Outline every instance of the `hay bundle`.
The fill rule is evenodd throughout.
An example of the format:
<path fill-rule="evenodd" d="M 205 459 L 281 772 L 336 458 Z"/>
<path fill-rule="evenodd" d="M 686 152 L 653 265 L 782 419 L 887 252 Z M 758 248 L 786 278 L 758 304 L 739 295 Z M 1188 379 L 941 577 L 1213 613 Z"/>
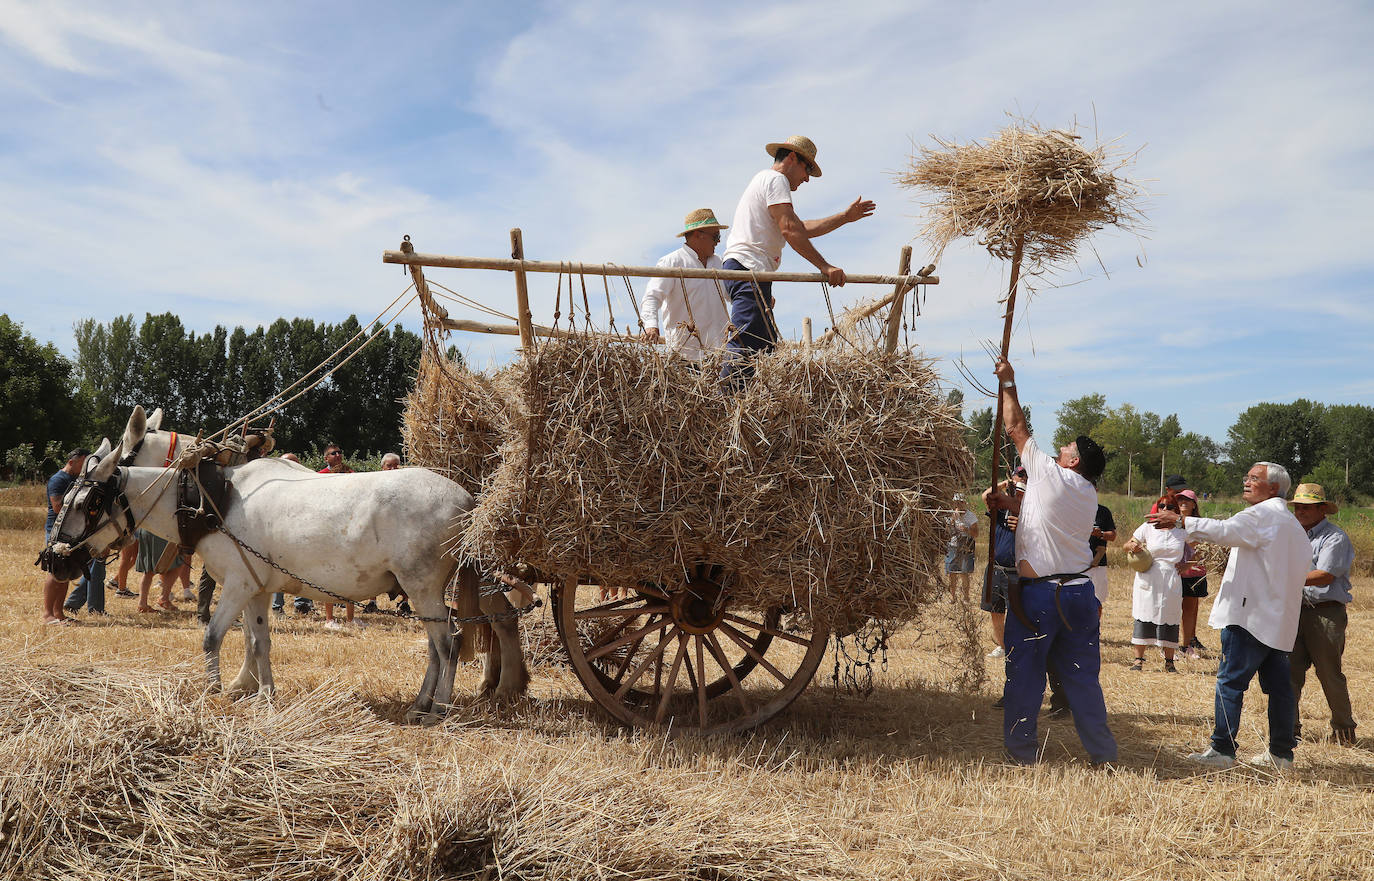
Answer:
<path fill-rule="evenodd" d="M 1017 120 L 985 143 L 962 144 L 935 138 L 938 147 L 922 147 L 911 160 L 909 171 L 896 175 L 900 185 L 930 191 L 934 196 L 926 205 L 932 215 L 920 232 L 934 245 L 937 257 L 954 238 L 977 235 L 992 256 L 1012 260 L 1018 240 L 1024 240 L 1023 256 L 1028 274 L 1073 257 L 1078 242 L 1108 224 L 1128 228 L 1141 216 L 1136 206 L 1140 188 L 1118 174 L 1134 157 L 1118 155 L 1108 144 L 1085 149 L 1076 133 L 1044 129 L 1028 120 Z"/>
<path fill-rule="evenodd" d="M 407 398 L 402 423 L 402 436 L 408 462 L 439 472 L 478 496 L 499 460 L 498 448 L 510 432 L 512 416 L 506 395 L 501 391 L 503 374 L 491 378 L 468 370 L 464 364 L 449 359 L 439 352 L 436 346 L 426 345 L 422 355 L 415 387 Z"/>
<path fill-rule="evenodd" d="M 1221 577 L 1225 572 L 1229 562 L 1230 548 L 1206 541 L 1199 541 L 1194 544 L 1196 562 L 1206 567 L 1208 575 L 1216 579 L 1211 585 L 1213 589 L 1219 587 Z"/>
<path fill-rule="evenodd" d="M 950 497 L 970 479 L 970 463 L 957 413 L 945 404 L 933 369 L 919 357 L 847 350 L 827 352 L 814 359 L 792 349 L 757 358 L 754 382 L 735 397 L 722 393 L 718 362 L 707 358 L 700 371 L 646 347 L 591 340 L 548 342 L 513 368 L 528 416 L 527 431 L 513 438 L 480 500 L 460 547 L 477 560 L 521 560 L 548 574 L 579 574 L 612 587 L 632 587 L 644 581 L 677 586 L 701 564 L 720 566 L 732 577 L 732 601 L 757 609 L 786 603 L 828 620 L 849 610 L 896 622 L 913 620 L 938 585 Z"/>

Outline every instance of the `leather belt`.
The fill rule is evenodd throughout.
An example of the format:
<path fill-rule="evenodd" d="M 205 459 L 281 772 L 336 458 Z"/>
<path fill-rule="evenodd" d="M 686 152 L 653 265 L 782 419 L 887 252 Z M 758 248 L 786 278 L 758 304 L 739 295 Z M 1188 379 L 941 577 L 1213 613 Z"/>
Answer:
<path fill-rule="evenodd" d="M 1315 602 L 1316 603 L 1304 600 L 1304 606 L 1311 608 L 1323 608 L 1335 606 L 1342 606 L 1346 604 L 1337 600 L 1330 600 Z"/>

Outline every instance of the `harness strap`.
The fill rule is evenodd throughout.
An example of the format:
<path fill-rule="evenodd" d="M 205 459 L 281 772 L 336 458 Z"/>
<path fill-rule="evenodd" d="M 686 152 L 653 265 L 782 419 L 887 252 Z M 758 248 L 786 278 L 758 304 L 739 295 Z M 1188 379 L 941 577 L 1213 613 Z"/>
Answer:
<path fill-rule="evenodd" d="M 166 459 L 163 466 L 165 468 L 170 467 L 175 458 L 178 442 L 178 435 L 174 430 L 170 433 L 170 442 Z"/>

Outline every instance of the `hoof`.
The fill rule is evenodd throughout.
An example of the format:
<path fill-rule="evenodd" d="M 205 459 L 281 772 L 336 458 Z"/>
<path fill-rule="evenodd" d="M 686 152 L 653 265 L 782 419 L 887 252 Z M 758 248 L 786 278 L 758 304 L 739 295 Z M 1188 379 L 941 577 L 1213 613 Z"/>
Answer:
<path fill-rule="evenodd" d="M 257 682 L 248 683 L 236 680 L 228 686 L 225 693 L 230 697 L 234 699 L 239 699 L 251 696 L 259 691 Z"/>

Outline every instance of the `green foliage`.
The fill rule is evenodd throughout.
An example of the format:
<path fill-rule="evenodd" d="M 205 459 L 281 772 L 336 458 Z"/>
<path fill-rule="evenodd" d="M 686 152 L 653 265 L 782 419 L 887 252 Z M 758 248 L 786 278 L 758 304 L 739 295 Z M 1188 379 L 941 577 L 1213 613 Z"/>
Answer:
<path fill-rule="evenodd" d="M 19 480 L 37 480 L 39 476 L 39 463 L 31 444 L 22 444 L 5 451 L 4 461 L 10 472 L 12 479 Z"/>
<path fill-rule="evenodd" d="M 59 438 L 72 445 L 82 436 L 80 412 L 72 390 L 72 364 L 50 344 L 41 345 L 6 314 L 0 314 L 0 417 L 0 449 L 12 452 L 19 446 L 28 447 L 30 459 L 37 460 L 39 451 L 49 438 Z M 17 460 L 27 464 L 29 460 L 16 453 Z"/>
<path fill-rule="evenodd" d="M 1242 412 L 1229 430 L 1227 450 L 1230 461 L 1247 466 L 1259 461 L 1270 461 L 1283 466 L 1294 476 L 1306 473 L 1316 467 L 1329 438 L 1325 406 L 1302 398 L 1289 404 L 1260 403 Z"/>
<path fill-rule="evenodd" d="M 972 411 L 967 423 L 966 440 L 975 460 L 974 485 L 984 487 L 991 485 L 992 429 L 994 418 L 994 411 L 992 407 Z M 1018 454 L 1003 430 L 1000 434 L 1002 446 L 999 456 L 999 469 L 1004 476 L 1018 459 Z M 1031 426 L 1031 409 L 1023 406 L 1023 411 L 1029 430 Z"/>
<path fill-rule="evenodd" d="M 1098 428 L 1108 415 L 1105 396 L 1101 394 L 1090 394 L 1064 403 L 1056 412 L 1058 425 L 1053 442 L 1056 447 L 1065 446 L 1081 435 L 1087 435 L 1101 442 L 1096 433 Z"/>

